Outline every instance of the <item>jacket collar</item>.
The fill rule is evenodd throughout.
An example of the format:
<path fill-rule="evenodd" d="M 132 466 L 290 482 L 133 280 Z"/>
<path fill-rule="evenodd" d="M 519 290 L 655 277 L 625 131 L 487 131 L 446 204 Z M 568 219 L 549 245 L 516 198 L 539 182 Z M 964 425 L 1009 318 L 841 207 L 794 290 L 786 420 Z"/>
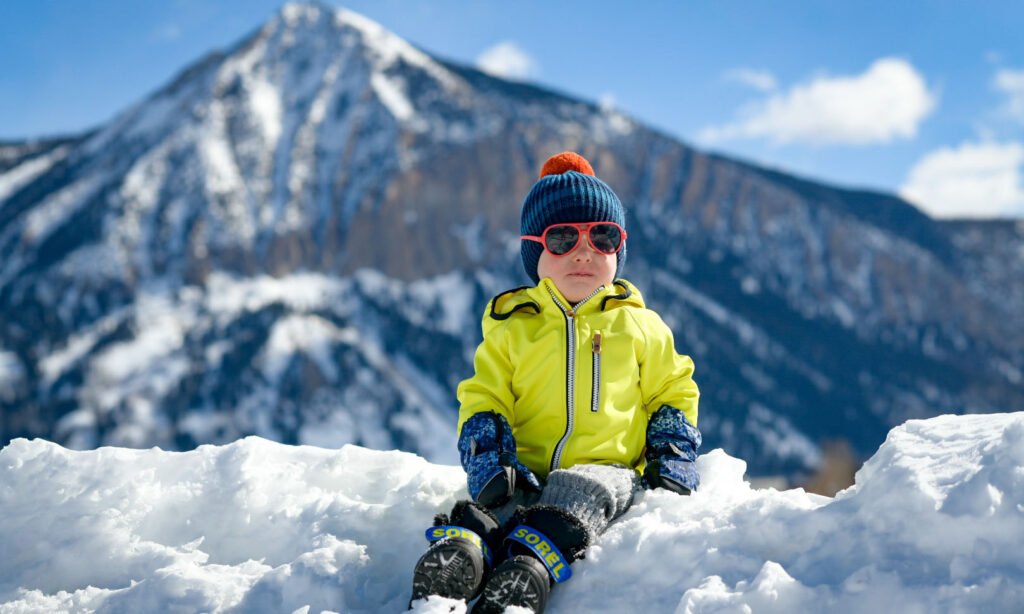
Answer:
<path fill-rule="evenodd" d="M 504 320 L 516 313 L 534 315 L 544 312 L 560 313 L 570 310 L 581 315 L 603 311 L 622 305 L 629 305 L 641 308 L 646 307 L 641 294 L 631 283 L 623 279 L 616 279 L 610 287 L 605 286 L 589 298 L 574 308 L 564 297 L 549 278 L 543 278 L 537 286 L 516 288 L 496 296 L 491 302 L 490 318 L 497 320 Z"/>

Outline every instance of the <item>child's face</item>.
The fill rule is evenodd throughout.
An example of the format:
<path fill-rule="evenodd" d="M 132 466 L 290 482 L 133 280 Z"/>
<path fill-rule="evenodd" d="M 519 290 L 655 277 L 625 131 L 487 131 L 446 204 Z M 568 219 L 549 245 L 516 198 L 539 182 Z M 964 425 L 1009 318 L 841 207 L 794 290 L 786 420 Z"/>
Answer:
<path fill-rule="evenodd" d="M 617 266 L 616 254 L 605 254 L 594 249 L 586 239 L 582 239 L 574 250 L 563 256 L 554 256 L 545 249 L 541 254 L 537 267 L 538 277 L 549 277 L 561 293 L 567 300 L 575 304 L 588 297 L 602 285 L 610 286 L 613 281 Z"/>

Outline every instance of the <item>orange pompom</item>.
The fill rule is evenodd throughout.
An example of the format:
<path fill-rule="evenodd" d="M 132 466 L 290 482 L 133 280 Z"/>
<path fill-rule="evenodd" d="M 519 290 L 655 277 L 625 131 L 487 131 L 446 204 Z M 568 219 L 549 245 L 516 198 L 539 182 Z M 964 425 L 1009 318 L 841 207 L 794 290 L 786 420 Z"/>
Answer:
<path fill-rule="evenodd" d="M 563 152 L 549 158 L 544 164 L 540 173 L 540 178 L 550 175 L 564 173 L 568 171 L 574 171 L 591 176 L 595 176 L 594 170 L 589 162 L 579 154 L 572 152 Z"/>

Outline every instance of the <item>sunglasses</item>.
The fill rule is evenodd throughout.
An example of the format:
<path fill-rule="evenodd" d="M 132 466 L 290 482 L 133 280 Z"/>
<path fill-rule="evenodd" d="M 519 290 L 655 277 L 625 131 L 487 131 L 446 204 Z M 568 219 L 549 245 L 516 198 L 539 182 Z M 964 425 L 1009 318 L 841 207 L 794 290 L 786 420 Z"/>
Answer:
<path fill-rule="evenodd" d="M 528 240 L 542 243 L 547 251 L 554 256 L 564 256 L 573 251 L 579 244 L 582 236 L 586 235 L 589 243 L 596 251 L 608 255 L 616 254 L 621 248 L 627 237 L 625 230 L 617 224 L 610 222 L 593 222 L 591 223 L 566 223 L 554 224 L 546 228 L 541 236 L 522 235 L 520 240 Z"/>

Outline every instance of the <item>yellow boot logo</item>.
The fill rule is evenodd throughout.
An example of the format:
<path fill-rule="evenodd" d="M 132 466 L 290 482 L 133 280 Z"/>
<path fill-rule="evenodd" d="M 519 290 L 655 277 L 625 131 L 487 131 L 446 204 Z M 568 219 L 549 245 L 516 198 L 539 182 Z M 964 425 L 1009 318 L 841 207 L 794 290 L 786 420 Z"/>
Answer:
<path fill-rule="evenodd" d="M 456 537 L 465 539 L 469 541 L 479 548 L 483 554 L 484 558 L 490 566 L 493 562 L 491 551 L 485 542 L 474 532 L 462 527 L 454 526 L 439 526 L 430 528 L 426 532 L 426 536 L 427 540 L 432 542 L 447 538 L 452 538 Z"/>
<path fill-rule="evenodd" d="M 571 577 L 571 570 L 568 563 L 562 554 L 548 538 L 534 529 L 525 525 L 518 525 L 507 538 L 518 542 L 530 548 L 540 559 L 544 563 L 555 582 L 563 582 Z"/>

